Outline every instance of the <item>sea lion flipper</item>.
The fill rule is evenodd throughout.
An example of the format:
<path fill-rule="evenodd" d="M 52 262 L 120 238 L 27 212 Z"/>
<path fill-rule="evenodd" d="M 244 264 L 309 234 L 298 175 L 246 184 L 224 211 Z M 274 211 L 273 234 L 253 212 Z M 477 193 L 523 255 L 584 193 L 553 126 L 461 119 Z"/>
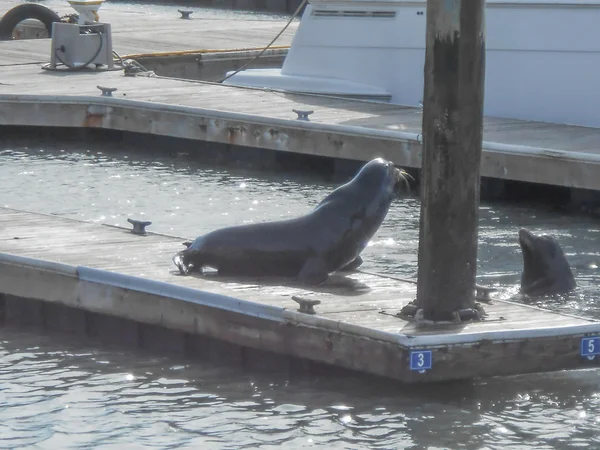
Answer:
<path fill-rule="evenodd" d="M 324 259 L 318 256 L 315 256 L 309 259 L 308 259 L 299 273 L 298 278 L 301 282 L 313 285 L 319 285 L 326 281 L 329 275 L 325 267 L 325 263 Z"/>
<path fill-rule="evenodd" d="M 355 270 L 362 265 L 363 261 L 361 257 L 362 256 L 357 256 L 356 258 L 345 266 L 338 270 L 341 271 L 346 272 L 350 272 Z"/>
<path fill-rule="evenodd" d="M 183 258 L 182 257 L 182 253 L 180 252 L 173 257 L 172 260 L 178 269 L 179 269 L 180 275 L 187 275 L 188 273 L 188 268 L 184 262 Z"/>

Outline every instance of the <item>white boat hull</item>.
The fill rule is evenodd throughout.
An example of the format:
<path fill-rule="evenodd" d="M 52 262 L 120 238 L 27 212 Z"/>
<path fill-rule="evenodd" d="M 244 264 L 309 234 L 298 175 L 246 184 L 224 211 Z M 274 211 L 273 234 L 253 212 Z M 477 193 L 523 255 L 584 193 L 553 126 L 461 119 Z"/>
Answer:
<path fill-rule="evenodd" d="M 489 116 L 600 127 L 600 1 L 498 1 L 488 0 L 486 8 L 486 73 L 484 113 Z M 415 106 L 422 100 L 425 51 L 426 13 L 424 1 L 314 0 L 307 6 L 282 69 L 245 70 L 226 80 L 227 84 L 274 88 L 292 92 L 305 92 L 387 99 L 392 103 Z"/>

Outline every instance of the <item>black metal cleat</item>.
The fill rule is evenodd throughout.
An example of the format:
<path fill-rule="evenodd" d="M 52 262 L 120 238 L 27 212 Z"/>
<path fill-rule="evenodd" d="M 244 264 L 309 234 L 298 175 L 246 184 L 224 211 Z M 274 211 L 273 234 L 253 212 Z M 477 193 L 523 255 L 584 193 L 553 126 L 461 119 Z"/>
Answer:
<path fill-rule="evenodd" d="M 480 321 L 481 319 L 481 315 L 479 310 L 474 308 L 465 308 L 467 309 L 462 309 L 457 311 L 456 314 L 460 322 Z"/>
<path fill-rule="evenodd" d="M 191 19 L 191 17 L 190 17 L 193 12 L 192 10 L 178 10 L 178 11 L 181 15 L 181 19 Z"/>
<path fill-rule="evenodd" d="M 496 288 L 488 287 L 477 285 L 475 285 L 475 299 L 486 303 L 490 303 L 492 300 L 489 294 L 498 290 Z"/>

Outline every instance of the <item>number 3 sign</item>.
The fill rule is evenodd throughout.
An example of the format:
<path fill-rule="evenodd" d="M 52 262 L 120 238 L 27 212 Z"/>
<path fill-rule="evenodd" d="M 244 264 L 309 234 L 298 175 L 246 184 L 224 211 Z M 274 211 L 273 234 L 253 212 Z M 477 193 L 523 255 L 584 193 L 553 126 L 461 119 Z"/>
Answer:
<path fill-rule="evenodd" d="M 410 369 L 414 371 L 418 371 L 423 374 L 427 370 L 432 368 L 432 351 L 422 350 L 420 351 L 411 351 L 410 356 Z"/>

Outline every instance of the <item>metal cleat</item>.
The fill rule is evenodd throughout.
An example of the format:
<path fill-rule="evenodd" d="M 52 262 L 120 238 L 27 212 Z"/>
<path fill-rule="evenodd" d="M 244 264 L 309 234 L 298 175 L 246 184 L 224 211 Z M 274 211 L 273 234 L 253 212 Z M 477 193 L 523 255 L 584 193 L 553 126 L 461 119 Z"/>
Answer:
<path fill-rule="evenodd" d="M 293 113 L 294 112 L 298 115 L 297 120 L 299 120 L 310 121 L 308 116 L 311 114 L 315 113 L 314 112 L 313 110 L 301 110 L 293 109 Z"/>
<path fill-rule="evenodd" d="M 455 314 L 456 314 L 457 322 L 479 321 L 481 320 L 481 316 L 478 310 L 476 309 L 471 308 L 467 308 L 467 309 L 458 310 Z"/>
<path fill-rule="evenodd" d="M 475 287 L 476 292 L 475 295 L 475 299 L 486 303 L 490 303 L 492 300 L 489 293 L 494 292 L 498 290 L 495 288 L 482 286 L 476 284 Z"/>
<path fill-rule="evenodd" d="M 103 96 L 112 97 L 112 92 L 116 91 L 118 89 L 116 88 L 99 86 L 98 84 L 97 88 L 101 90 L 101 95 Z"/>
<path fill-rule="evenodd" d="M 314 306 L 318 305 L 322 302 L 319 300 L 315 300 L 307 299 L 300 297 L 296 296 L 292 296 L 292 299 L 300 305 L 297 311 L 302 313 L 309 314 L 316 314 L 316 311 L 314 310 Z"/>
<path fill-rule="evenodd" d="M 191 17 L 190 17 L 193 12 L 192 10 L 178 10 L 178 11 L 181 15 L 181 19 L 191 19 Z"/>
<path fill-rule="evenodd" d="M 141 221 L 128 218 L 127 221 L 133 225 L 133 229 L 130 231 L 134 234 L 140 235 L 144 235 L 147 234 L 145 227 L 151 225 L 152 222 L 148 221 Z"/>

